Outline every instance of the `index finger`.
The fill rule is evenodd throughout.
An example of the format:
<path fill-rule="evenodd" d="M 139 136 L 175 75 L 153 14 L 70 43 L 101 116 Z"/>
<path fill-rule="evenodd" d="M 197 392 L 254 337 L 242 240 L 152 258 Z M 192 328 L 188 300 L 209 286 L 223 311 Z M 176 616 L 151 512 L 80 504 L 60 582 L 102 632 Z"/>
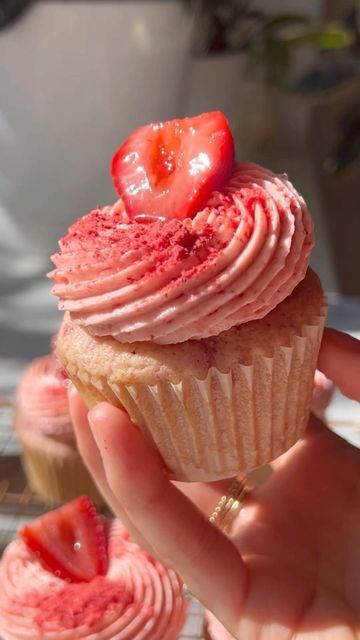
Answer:
<path fill-rule="evenodd" d="M 336 330 L 327 328 L 325 329 L 318 362 L 318 368 L 331 380 L 336 384 L 344 395 L 356 401 L 360 401 L 360 341 L 349 335 Z"/>
<path fill-rule="evenodd" d="M 229 624 L 235 625 L 246 587 L 246 570 L 242 558 L 231 540 L 226 537 L 204 517 L 194 504 L 168 480 L 159 455 L 123 411 L 102 402 L 89 411 L 89 422 L 100 452 L 109 485 L 129 519 L 139 531 L 143 532 L 150 546 L 157 551 L 162 561 L 174 567 L 180 574 L 192 592 L 221 619 L 227 620 Z"/>

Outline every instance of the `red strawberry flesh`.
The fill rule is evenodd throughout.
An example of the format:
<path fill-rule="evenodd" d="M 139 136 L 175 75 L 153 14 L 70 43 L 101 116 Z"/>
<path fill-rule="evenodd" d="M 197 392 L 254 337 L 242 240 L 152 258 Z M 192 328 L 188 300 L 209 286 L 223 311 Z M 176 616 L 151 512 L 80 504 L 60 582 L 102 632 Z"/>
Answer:
<path fill-rule="evenodd" d="M 20 535 L 30 550 L 36 552 L 45 568 L 60 578 L 75 582 L 88 582 L 98 575 L 105 575 L 107 568 L 107 538 L 103 522 L 90 498 L 83 496 L 55 510 L 48 512 L 22 528 Z"/>
<path fill-rule="evenodd" d="M 133 217 L 143 214 L 181 219 L 193 216 L 204 207 L 212 192 L 216 190 L 221 190 L 231 176 L 234 163 L 234 144 L 227 120 L 221 112 L 214 111 L 191 118 L 180 119 L 148 125 L 135 130 L 116 152 L 112 161 L 111 171 L 116 189 L 124 201 L 128 214 Z"/>

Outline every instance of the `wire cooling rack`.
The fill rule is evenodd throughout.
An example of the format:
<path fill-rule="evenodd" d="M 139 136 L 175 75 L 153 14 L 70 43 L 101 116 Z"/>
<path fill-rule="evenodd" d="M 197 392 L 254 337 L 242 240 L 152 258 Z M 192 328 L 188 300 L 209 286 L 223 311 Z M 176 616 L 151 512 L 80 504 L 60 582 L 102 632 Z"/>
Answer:
<path fill-rule="evenodd" d="M 49 507 L 42 502 L 41 498 L 32 492 L 28 487 L 21 463 L 19 446 L 11 427 L 12 409 L 3 402 L 0 408 L 0 556 L 7 545 L 14 539 L 19 528 L 28 521 L 46 511 Z M 202 640 L 203 614 L 202 608 L 198 602 L 189 597 L 189 611 L 186 623 L 179 640 Z"/>

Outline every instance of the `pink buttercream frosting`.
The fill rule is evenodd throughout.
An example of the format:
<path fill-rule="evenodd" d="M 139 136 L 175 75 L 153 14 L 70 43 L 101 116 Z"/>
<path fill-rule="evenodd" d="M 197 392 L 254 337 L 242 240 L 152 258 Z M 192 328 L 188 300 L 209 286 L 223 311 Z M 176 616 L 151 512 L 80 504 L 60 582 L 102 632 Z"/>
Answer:
<path fill-rule="evenodd" d="M 69 442 L 75 442 L 75 437 L 69 411 L 69 406 L 67 390 L 68 379 L 63 369 L 54 356 L 50 354 L 33 360 L 24 371 L 19 383 L 17 391 L 17 407 L 18 411 L 17 428 Z"/>
<path fill-rule="evenodd" d="M 112 640 L 176 640 L 184 623 L 187 605 L 182 593 L 182 583 L 174 572 L 166 569 L 133 543 L 119 521 L 113 521 L 109 529 L 109 564 L 106 576 L 98 576 L 89 583 L 71 584 L 57 577 L 43 568 L 36 554 L 28 549 L 22 540 L 16 540 L 8 546 L 0 563 L 0 629 L 3 640 L 23 640 L 27 638 L 34 640 Z"/>
<path fill-rule="evenodd" d="M 150 341 L 167 344 L 214 336 L 234 326 L 263 317 L 289 295 L 305 275 L 313 242 L 313 230 L 311 218 L 303 198 L 298 194 L 285 175 L 277 175 L 255 164 L 243 163 L 236 166 L 232 177 L 221 192 L 213 192 L 206 206 L 191 219 L 182 220 L 155 218 L 130 219 L 121 200 L 115 206 L 95 210 L 77 221 L 59 243 L 60 251 L 52 257 L 56 269 L 50 274 L 55 282 L 53 293 L 60 298 L 60 309 L 69 311 L 73 321 L 82 325 L 94 336 L 112 336 L 121 342 Z"/>

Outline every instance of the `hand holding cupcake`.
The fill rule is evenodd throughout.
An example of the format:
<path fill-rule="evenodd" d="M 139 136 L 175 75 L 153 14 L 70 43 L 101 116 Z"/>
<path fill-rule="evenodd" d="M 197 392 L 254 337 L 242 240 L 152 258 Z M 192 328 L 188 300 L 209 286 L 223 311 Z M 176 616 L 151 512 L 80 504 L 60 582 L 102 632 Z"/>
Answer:
<path fill-rule="evenodd" d="M 158 454 L 124 412 L 106 403 L 95 406 L 88 412 L 79 395 L 71 399 L 80 446 L 89 467 L 120 514 L 124 513 L 134 529 L 134 534 L 144 539 L 147 546 L 156 549 L 159 559 L 176 568 L 193 594 L 207 607 L 226 628 L 227 633 L 211 618 L 206 631 L 211 639 L 235 637 L 239 640 L 308 637 L 325 640 L 329 637 L 359 639 L 360 605 L 358 540 L 360 536 L 360 451 L 336 435 L 312 415 L 306 432 L 299 442 L 272 464 L 273 472 L 261 485 L 248 489 L 231 508 L 226 534 L 220 518 L 210 522 L 209 516 L 223 501 L 222 496 L 230 496 L 234 483 L 228 480 L 205 484 L 186 483 L 180 487 L 170 481 Z M 349 397 L 360 402 L 359 366 L 360 360 L 360 341 L 334 331 L 326 330 L 317 366 Z"/>
<path fill-rule="evenodd" d="M 57 341 L 57 354 L 68 374 L 90 406 L 102 399 L 125 408 L 130 416 L 155 443 L 174 478 L 184 480 L 213 480 L 229 477 L 272 460 L 294 444 L 304 431 L 309 413 L 315 366 L 324 323 L 325 303 L 318 277 L 307 267 L 313 242 L 312 222 L 306 204 L 288 180 L 252 163 L 235 163 L 232 137 L 225 117 L 218 112 L 139 128 L 117 151 L 111 169 L 121 199 L 112 207 L 98 208 L 77 221 L 60 242 L 60 252 L 54 256 L 54 293 L 60 298 L 60 308 L 66 312 Z"/>

